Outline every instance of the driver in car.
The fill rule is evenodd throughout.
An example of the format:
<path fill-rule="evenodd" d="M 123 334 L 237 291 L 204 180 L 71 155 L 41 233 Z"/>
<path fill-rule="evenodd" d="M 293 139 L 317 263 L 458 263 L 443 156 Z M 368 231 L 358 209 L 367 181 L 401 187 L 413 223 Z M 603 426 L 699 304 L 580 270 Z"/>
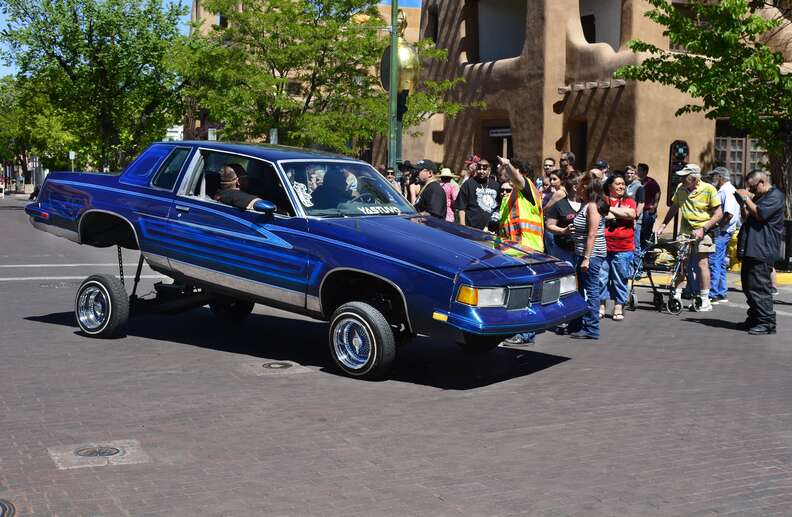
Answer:
<path fill-rule="evenodd" d="M 345 171 L 334 167 L 325 174 L 322 185 L 318 187 L 313 193 L 312 198 L 313 206 L 318 209 L 324 209 L 335 208 L 340 204 L 352 199 L 353 195 L 348 188 L 348 182 Z"/>
<path fill-rule="evenodd" d="M 221 189 L 215 195 L 216 200 L 228 205 L 234 206 L 243 210 L 251 210 L 256 202 L 261 199 L 240 189 L 240 182 L 239 178 L 231 165 L 225 165 L 221 173 Z"/>

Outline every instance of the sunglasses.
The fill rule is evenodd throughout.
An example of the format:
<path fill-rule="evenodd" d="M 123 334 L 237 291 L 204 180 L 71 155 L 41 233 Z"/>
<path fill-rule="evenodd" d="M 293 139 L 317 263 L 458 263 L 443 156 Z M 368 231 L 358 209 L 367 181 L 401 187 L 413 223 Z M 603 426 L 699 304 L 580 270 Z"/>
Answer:
<path fill-rule="evenodd" d="M 502 187 L 501 192 L 511 192 L 514 190 L 511 188 L 503 188 Z"/>
<path fill-rule="evenodd" d="M 543 164 L 544 168 L 552 168 L 553 164 L 544 164 L 544 166 Z"/>
<path fill-rule="evenodd" d="M 486 170 L 490 169 L 490 166 L 488 165 L 479 165 L 478 168 L 478 170 Z"/>

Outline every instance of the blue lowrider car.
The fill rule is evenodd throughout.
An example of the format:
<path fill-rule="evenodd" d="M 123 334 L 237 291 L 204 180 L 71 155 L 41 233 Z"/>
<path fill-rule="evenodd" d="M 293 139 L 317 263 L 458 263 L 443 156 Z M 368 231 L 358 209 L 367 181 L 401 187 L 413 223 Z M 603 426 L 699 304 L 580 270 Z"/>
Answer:
<path fill-rule="evenodd" d="M 217 317 L 239 321 L 250 313 L 256 302 L 329 321 L 329 350 L 338 367 L 350 376 L 371 379 L 385 377 L 395 359 L 397 343 L 417 334 L 455 339 L 469 350 L 488 350 L 515 333 L 545 329 L 576 318 L 585 310 L 572 266 L 550 256 L 526 252 L 499 242 L 495 236 L 419 213 L 369 164 L 342 156 L 277 146 L 247 145 L 200 141 L 156 143 L 146 150 L 119 175 L 59 172 L 48 175 L 38 197 L 26 210 L 34 227 L 82 244 L 100 247 L 120 246 L 142 252 L 132 296 L 115 275 L 93 275 L 84 281 L 76 294 L 75 311 L 80 328 L 88 336 L 104 337 L 121 333 L 131 310 L 151 308 L 167 312 L 208 304 Z M 231 163 L 240 173 L 242 189 L 260 198 L 250 211 L 216 201 L 221 169 Z M 148 304 L 134 295 L 144 259 L 155 270 L 175 281 L 157 285 L 157 302 Z"/>

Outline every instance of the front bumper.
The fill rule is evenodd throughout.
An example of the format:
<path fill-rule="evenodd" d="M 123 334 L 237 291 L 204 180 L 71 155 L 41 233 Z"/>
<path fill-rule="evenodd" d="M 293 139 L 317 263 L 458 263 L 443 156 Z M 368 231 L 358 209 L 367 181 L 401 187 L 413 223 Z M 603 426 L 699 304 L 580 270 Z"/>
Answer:
<path fill-rule="evenodd" d="M 468 333 L 483 335 L 512 335 L 524 332 L 538 331 L 554 327 L 582 316 L 587 309 L 585 301 L 579 293 L 573 292 L 562 297 L 556 302 L 543 305 L 539 303 L 533 303 L 530 307 L 516 310 L 509 310 L 503 307 L 481 308 L 470 307 L 459 303 L 452 303 L 450 311 L 434 311 L 440 318 L 446 318 L 446 323 L 460 331 Z"/>

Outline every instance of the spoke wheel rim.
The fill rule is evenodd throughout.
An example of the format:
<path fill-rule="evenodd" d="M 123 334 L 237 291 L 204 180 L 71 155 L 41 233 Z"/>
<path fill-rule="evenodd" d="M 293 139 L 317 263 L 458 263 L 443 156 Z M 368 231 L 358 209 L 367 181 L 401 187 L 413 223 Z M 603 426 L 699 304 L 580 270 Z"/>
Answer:
<path fill-rule="evenodd" d="M 107 295 L 102 289 L 95 285 L 90 285 L 81 292 L 78 301 L 78 309 L 77 314 L 81 327 L 89 331 L 94 331 L 102 327 L 106 323 L 110 313 L 109 309 L 110 305 Z"/>
<path fill-rule="evenodd" d="M 336 357 L 340 363 L 350 370 L 359 370 L 365 367 L 369 360 L 373 351 L 373 339 L 365 325 L 356 318 L 349 317 L 345 317 L 338 321 L 334 328 L 333 337 L 333 344 Z"/>

